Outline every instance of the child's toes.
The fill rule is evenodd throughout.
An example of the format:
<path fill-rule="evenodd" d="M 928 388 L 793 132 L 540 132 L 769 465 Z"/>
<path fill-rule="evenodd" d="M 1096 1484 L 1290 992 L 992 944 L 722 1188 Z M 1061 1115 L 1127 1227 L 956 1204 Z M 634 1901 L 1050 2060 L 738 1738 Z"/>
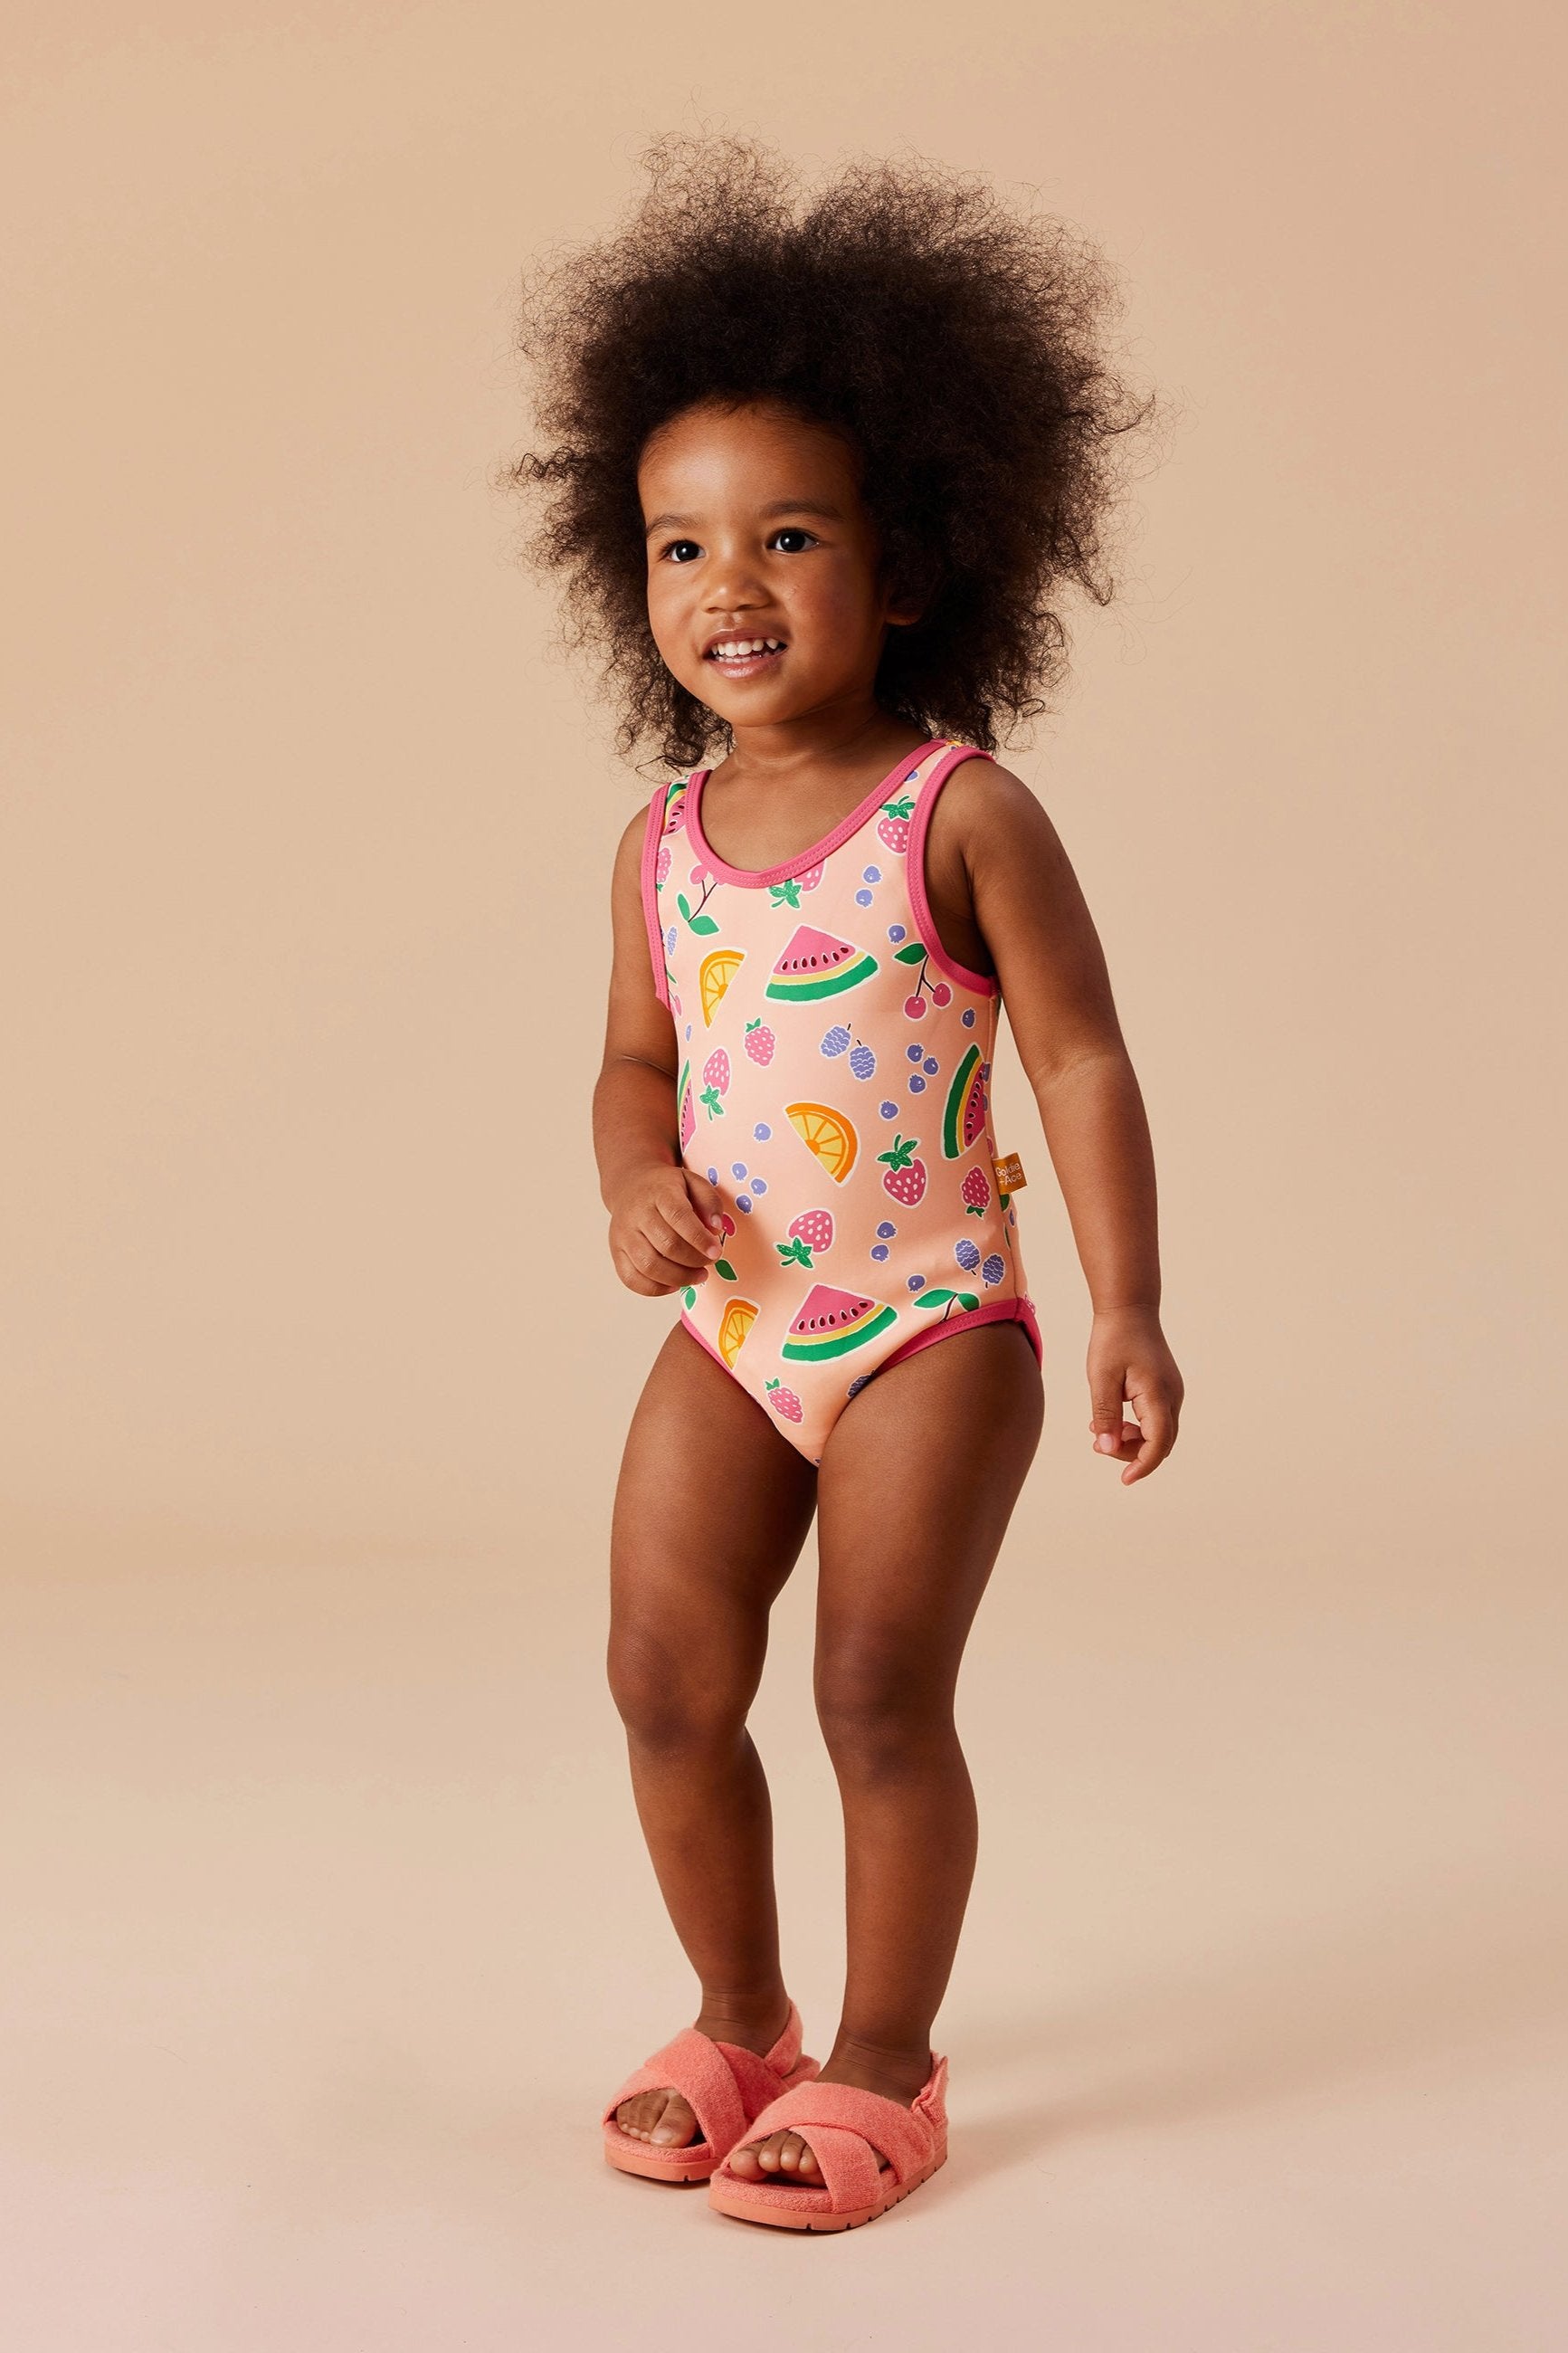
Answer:
<path fill-rule="evenodd" d="M 694 2112 L 685 2098 L 673 2089 L 665 2095 L 661 2111 L 649 2132 L 654 2145 L 668 2146 L 684 2146 L 701 2137 L 700 2130 Z"/>
<path fill-rule="evenodd" d="M 693 2112 L 685 2098 L 668 2087 L 641 2094 L 618 2105 L 616 2119 L 622 2129 L 633 2137 L 662 2146 L 683 2146 L 701 2137 Z"/>

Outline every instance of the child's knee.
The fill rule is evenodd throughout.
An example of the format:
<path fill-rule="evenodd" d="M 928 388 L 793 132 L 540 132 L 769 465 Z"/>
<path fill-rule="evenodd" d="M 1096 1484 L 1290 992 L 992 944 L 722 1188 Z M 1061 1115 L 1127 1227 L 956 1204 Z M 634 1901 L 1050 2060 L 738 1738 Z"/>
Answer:
<path fill-rule="evenodd" d="M 858 1779 L 884 1779 L 921 1765 L 953 1738 L 951 1709 L 932 1691 L 911 1662 L 893 1651 L 873 1649 L 858 1652 L 852 1646 L 818 1663 L 816 1677 L 816 1711 L 826 1744 L 837 1772 Z"/>
<path fill-rule="evenodd" d="M 721 1745 L 736 1737 L 744 1725 L 750 1695 L 710 1661 L 705 1667 L 701 1654 L 631 1628 L 613 1630 L 608 1655 L 608 1678 L 613 1699 L 629 1737 L 643 1749 L 679 1752 Z"/>

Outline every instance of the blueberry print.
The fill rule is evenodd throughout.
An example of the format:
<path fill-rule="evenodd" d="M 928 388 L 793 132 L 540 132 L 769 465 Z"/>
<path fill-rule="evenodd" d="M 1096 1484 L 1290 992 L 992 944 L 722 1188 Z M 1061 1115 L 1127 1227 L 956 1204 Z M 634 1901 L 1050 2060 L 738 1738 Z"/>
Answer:
<path fill-rule="evenodd" d="M 754 1138 L 759 1141 L 765 1141 L 770 1140 L 772 1133 L 770 1126 L 765 1123 L 759 1123 L 754 1126 L 753 1133 Z"/>
<path fill-rule="evenodd" d="M 879 1243 L 873 1246 L 869 1254 L 872 1260 L 879 1262 L 886 1261 L 889 1256 L 889 1249 L 887 1244 Z"/>
<path fill-rule="evenodd" d="M 886 1120 L 896 1119 L 899 1115 L 899 1105 L 894 1102 L 883 1100 L 879 1106 L 879 1115 Z"/>
<path fill-rule="evenodd" d="M 910 1061 L 918 1064 L 922 1060 L 922 1049 L 917 1044 L 911 1044 L 906 1049 L 907 1058 Z"/>
<path fill-rule="evenodd" d="M 736 1197 L 736 1208 L 743 1213 L 751 1214 L 753 1205 L 752 1199 L 743 1194 Z"/>
<path fill-rule="evenodd" d="M 862 888 L 855 893 L 856 902 L 862 906 L 868 906 L 872 903 L 873 894 L 869 889 Z"/>
<path fill-rule="evenodd" d="M 752 1195 L 760 1198 L 767 1193 L 768 1187 L 766 1180 L 760 1177 L 753 1177 L 750 1182 L 750 1190 Z"/>
<path fill-rule="evenodd" d="M 719 1181 L 719 1173 L 717 1167 L 710 1166 L 706 1172 L 709 1182 L 716 1186 Z"/>
<path fill-rule="evenodd" d="M 937 1076 L 940 1067 L 938 1060 L 933 1057 L 929 1057 L 924 1060 L 922 1066 L 923 1070 L 928 1076 Z"/>
<path fill-rule="evenodd" d="M 910 1293 L 915 1293 L 924 1287 L 927 1279 L 921 1274 L 917 1273 L 910 1276 L 907 1280 L 907 1287 Z"/>
<path fill-rule="evenodd" d="M 881 872 L 879 868 L 874 865 L 868 865 L 863 871 L 863 881 L 868 883 L 874 884 L 879 882 L 881 879 Z"/>
<path fill-rule="evenodd" d="M 927 1083 L 925 1078 L 918 1074 L 914 1074 L 910 1078 L 909 1084 L 910 1092 L 916 1093 L 923 1092 Z"/>
<path fill-rule="evenodd" d="M 895 1223 L 885 1220 L 879 1224 L 876 1230 L 879 1239 L 887 1240 L 891 1238 L 896 1234 L 897 1229 Z"/>
<path fill-rule="evenodd" d="M 906 927 L 901 924 L 896 923 L 889 926 L 888 931 L 888 935 L 890 941 L 896 944 L 901 942 L 907 935 Z"/>
<path fill-rule="evenodd" d="M 965 1028 L 973 1028 L 975 1020 L 974 1008 L 965 1008 L 961 1018 Z"/>
<path fill-rule="evenodd" d="M 737 1162 L 731 1165 L 731 1175 L 738 1180 L 745 1179 L 747 1173 L 747 1168 L 745 1164 Z"/>

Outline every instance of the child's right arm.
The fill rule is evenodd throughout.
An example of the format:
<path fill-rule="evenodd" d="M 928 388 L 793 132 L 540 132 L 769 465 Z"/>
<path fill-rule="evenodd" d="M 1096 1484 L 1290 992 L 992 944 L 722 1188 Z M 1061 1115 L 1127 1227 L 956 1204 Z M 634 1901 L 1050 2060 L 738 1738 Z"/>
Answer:
<path fill-rule="evenodd" d="M 641 811 L 621 837 L 612 887 L 614 950 L 605 1052 L 593 1105 L 594 1139 L 603 1199 L 610 1214 L 609 1245 L 616 1270 L 627 1287 L 644 1295 L 661 1296 L 702 1282 L 723 1246 L 720 1199 L 716 1187 L 683 1165 L 679 1150 L 676 1093 L 679 1062 L 673 1018 L 654 990 L 641 892 L 641 859 L 647 819 Z"/>

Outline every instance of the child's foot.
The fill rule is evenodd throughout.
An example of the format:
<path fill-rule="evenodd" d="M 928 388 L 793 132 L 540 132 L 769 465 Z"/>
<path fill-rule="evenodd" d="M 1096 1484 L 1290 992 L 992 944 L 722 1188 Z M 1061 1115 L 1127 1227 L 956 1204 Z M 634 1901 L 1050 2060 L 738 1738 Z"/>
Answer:
<path fill-rule="evenodd" d="M 902 2064 L 883 2054 L 872 2059 L 847 2052 L 830 2059 L 816 2080 L 820 2084 L 839 2083 L 875 2093 L 909 2106 L 928 2080 L 933 2063 L 929 2052 L 923 2059 Z M 731 2170 L 742 2180 L 759 2180 L 769 2177 L 820 2188 L 821 2177 L 815 2155 L 801 2134 L 787 2131 L 774 2134 L 765 2139 L 741 2144 L 731 2151 L 728 2161 Z M 880 2150 L 873 2150 L 880 2168 L 886 2168 L 889 2161 Z"/>
<path fill-rule="evenodd" d="M 684 2147 L 701 2138 L 701 2128 L 687 2099 L 670 2086 L 642 2093 L 620 2104 L 616 2112 L 616 2124 L 628 2135 L 659 2147 Z M 785 1996 L 783 2016 L 759 2029 L 752 2021 L 730 2019 L 705 2010 L 694 2023 L 699 2031 L 717 2041 L 730 2042 L 764 2057 L 782 2034 L 789 2017 L 789 2002 Z"/>

